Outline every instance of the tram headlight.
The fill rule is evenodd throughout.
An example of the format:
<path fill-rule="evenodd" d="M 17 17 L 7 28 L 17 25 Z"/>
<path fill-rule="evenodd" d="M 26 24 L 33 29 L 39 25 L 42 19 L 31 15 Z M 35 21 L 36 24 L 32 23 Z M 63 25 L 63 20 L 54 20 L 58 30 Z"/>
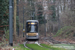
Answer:
<path fill-rule="evenodd" d="M 25 34 L 28 35 L 28 34 L 29 33 Z"/>
<path fill-rule="evenodd" d="M 38 35 L 38 33 L 35 34 Z"/>

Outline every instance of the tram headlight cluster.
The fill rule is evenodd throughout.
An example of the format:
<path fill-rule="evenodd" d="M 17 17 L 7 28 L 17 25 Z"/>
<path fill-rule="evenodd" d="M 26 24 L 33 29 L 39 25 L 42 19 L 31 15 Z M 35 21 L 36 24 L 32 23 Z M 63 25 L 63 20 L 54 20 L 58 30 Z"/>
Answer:
<path fill-rule="evenodd" d="M 38 33 L 35 34 L 38 35 Z"/>
<path fill-rule="evenodd" d="M 28 36 L 28 32 L 26 35 Z"/>
<path fill-rule="evenodd" d="M 30 36 L 37 36 L 39 34 L 37 33 L 28 33 L 25 35 Z"/>

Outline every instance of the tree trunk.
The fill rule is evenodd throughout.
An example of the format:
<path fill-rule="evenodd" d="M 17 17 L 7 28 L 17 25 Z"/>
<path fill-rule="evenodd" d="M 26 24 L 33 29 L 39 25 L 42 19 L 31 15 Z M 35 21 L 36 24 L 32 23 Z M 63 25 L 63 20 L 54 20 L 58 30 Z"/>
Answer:
<path fill-rule="evenodd" d="M 14 0 L 14 36 L 13 34 L 14 37 L 15 42 L 16 40 L 16 0 Z"/>
<path fill-rule="evenodd" d="M 64 1 L 64 12 L 65 10 L 65 0 Z"/>

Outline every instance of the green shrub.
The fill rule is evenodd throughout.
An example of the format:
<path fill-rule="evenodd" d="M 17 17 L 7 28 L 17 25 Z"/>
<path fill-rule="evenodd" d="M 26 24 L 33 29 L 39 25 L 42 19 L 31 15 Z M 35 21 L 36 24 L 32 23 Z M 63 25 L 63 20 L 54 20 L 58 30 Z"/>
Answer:
<path fill-rule="evenodd" d="M 4 35 L 7 40 L 9 40 L 9 30 L 8 30 L 4 28 L 5 35 Z"/>

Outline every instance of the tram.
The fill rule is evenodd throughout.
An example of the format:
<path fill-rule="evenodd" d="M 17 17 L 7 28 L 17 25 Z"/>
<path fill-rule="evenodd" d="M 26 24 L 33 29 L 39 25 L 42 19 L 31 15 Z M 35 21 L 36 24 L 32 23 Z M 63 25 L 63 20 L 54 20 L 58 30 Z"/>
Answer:
<path fill-rule="evenodd" d="M 32 40 L 30 39 L 35 40 L 33 39 L 38 40 L 39 39 L 39 35 L 38 28 L 39 23 L 38 20 L 27 20 L 26 23 L 26 39 L 29 40 L 29 39 Z"/>

